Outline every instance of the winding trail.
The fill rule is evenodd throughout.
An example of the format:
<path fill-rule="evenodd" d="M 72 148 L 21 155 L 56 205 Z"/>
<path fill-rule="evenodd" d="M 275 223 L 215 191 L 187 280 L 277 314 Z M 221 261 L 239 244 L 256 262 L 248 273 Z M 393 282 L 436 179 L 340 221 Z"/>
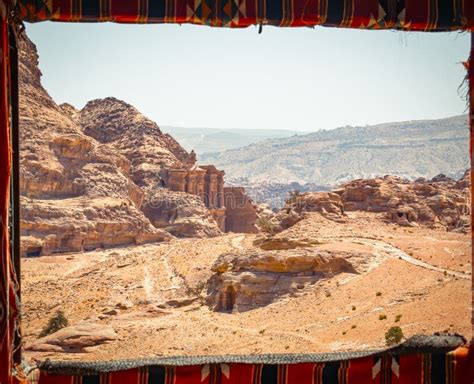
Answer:
<path fill-rule="evenodd" d="M 411 256 L 407 254 L 403 251 L 398 248 L 391 245 L 385 242 L 369 239 L 362 239 L 358 238 L 357 241 L 373 247 L 378 250 L 387 254 L 393 257 L 401 259 L 413 265 L 426 269 L 442 273 L 453 276 L 459 278 L 471 280 L 471 274 L 469 273 L 460 272 L 438 267 L 422 261 Z"/>

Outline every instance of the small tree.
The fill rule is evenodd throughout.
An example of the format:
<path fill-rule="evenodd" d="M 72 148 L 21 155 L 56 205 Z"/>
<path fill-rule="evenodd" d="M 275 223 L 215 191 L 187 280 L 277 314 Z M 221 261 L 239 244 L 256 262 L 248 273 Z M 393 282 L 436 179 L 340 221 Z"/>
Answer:
<path fill-rule="evenodd" d="M 297 202 L 299 197 L 301 196 L 301 192 L 297 189 L 295 189 L 288 192 L 289 194 L 289 199 L 286 201 L 289 203 L 293 203 Z"/>
<path fill-rule="evenodd" d="M 55 314 L 55 315 L 51 317 L 46 325 L 44 326 L 39 335 L 40 338 L 56 332 L 61 329 L 68 326 L 69 323 L 62 310 L 58 309 Z"/>
<path fill-rule="evenodd" d="M 391 326 L 385 334 L 386 343 L 389 347 L 390 346 L 400 343 L 404 336 L 401 328 L 397 326 Z"/>

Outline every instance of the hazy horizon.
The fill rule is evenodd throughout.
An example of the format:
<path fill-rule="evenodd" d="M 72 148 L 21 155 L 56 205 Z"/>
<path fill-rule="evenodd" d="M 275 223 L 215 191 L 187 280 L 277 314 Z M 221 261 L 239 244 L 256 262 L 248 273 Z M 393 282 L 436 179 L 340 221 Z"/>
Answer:
<path fill-rule="evenodd" d="M 275 129 L 309 132 L 346 126 L 362 126 L 401 121 L 439 119 L 466 113 L 466 103 L 457 92 L 466 72 L 461 62 L 467 59 L 469 50 L 468 34 L 450 33 L 429 34 L 382 31 L 337 30 L 328 28 L 281 29 L 266 27 L 260 36 L 255 28 L 240 30 L 216 29 L 206 27 L 169 25 L 67 24 L 47 22 L 27 25 L 27 33 L 38 48 L 43 84 L 57 103 L 67 102 L 81 109 L 88 100 L 112 96 L 130 103 L 160 126 L 191 129 Z"/>
<path fill-rule="evenodd" d="M 374 126 L 392 123 L 403 123 L 413 121 L 419 121 L 440 120 L 454 118 L 460 116 L 464 116 L 468 117 L 468 111 L 460 114 L 452 115 L 447 116 L 433 119 L 415 119 L 399 121 L 388 121 L 380 122 L 372 124 L 360 125 L 353 125 L 349 124 L 342 126 L 331 127 L 329 128 L 322 127 L 312 130 L 311 129 L 305 130 L 294 130 L 295 133 L 310 133 L 321 130 L 332 130 L 347 127 L 345 126 L 350 126 L 355 128 L 360 127 L 370 126 Z M 195 126 L 187 127 L 171 125 L 160 125 L 160 128 L 166 129 L 169 128 L 175 129 L 198 130 L 247 130 L 256 130 L 283 131 L 291 131 L 290 129 L 278 128 L 256 128 L 248 127 L 250 128 L 234 127 L 229 128 L 207 127 L 199 127 Z"/>

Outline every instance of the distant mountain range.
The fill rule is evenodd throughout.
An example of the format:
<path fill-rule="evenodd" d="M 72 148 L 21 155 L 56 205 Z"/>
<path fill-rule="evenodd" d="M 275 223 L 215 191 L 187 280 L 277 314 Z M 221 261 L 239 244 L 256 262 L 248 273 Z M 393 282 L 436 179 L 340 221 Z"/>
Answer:
<path fill-rule="evenodd" d="M 271 138 L 239 148 L 213 153 L 202 154 L 199 158 L 201 163 L 211 163 L 225 170 L 227 181 L 250 186 L 297 183 L 303 186 L 307 184 L 330 187 L 356 178 L 369 178 L 389 174 L 414 179 L 421 177 L 430 178 L 440 173 L 455 178 L 460 178 L 469 166 L 468 134 L 467 115 L 463 115 L 443 119 L 397 122 L 361 127 L 348 126 L 330 130 L 322 130 L 307 134 L 281 138 Z"/>
<path fill-rule="evenodd" d="M 231 149 L 239 148 L 245 146 L 267 139 L 291 137 L 297 134 L 303 134 L 308 132 L 290 130 L 276 129 L 267 130 L 265 129 L 225 129 L 203 128 L 186 128 L 166 126 L 161 126 L 162 131 L 166 132 L 176 139 L 187 151 L 194 150 L 198 155 L 207 153 L 220 152 Z"/>

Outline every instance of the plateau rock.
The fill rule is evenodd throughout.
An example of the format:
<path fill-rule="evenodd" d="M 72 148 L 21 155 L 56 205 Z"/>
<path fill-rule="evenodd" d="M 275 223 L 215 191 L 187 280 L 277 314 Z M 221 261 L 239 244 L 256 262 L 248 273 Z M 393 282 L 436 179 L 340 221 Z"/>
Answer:
<path fill-rule="evenodd" d="M 423 225 L 444 228 L 448 230 L 455 230 L 466 231 L 469 226 L 470 209 L 469 196 L 469 174 L 467 171 L 461 179 L 457 181 L 440 174 L 431 180 L 419 179 L 413 182 L 399 177 L 389 176 L 365 180 L 355 180 L 342 185 L 336 192 L 341 196 L 346 211 L 352 211 L 356 210 L 385 213 L 387 219 L 404 226 Z"/>
<path fill-rule="evenodd" d="M 220 256 L 212 267 L 214 274 L 208 282 L 208 304 L 215 311 L 246 311 L 267 305 L 288 295 L 302 292 L 307 288 L 323 278 L 344 272 L 349 273 L 357 273 L 357 271 L 348 260 L 353 254 L 335 253 L 324 251 L 319 251 L 315 248 L 300 248 L 274 251 L 252 251 L 241 254 L 225 254 Z"/>

